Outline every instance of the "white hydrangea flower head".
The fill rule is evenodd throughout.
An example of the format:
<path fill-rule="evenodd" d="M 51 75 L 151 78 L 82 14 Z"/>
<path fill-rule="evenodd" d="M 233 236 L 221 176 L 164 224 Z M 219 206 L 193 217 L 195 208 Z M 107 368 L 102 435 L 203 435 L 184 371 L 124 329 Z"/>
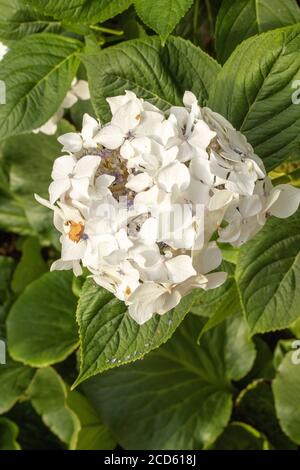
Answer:
<path fill-rule="evenodd" d="M 95 282 L 111 292 L 128 305 L 129 315 L 141 325 L 157 314 L 162 315 L 178 305 L 182 297 L 196 288 L 213 289 L 225 282 L 227 273 L 218 271 L 222 261 L 221 252 L 213 238 L 218 234 L 218 241 L 240 246 L 256 234 L 262 227 L 270 215 L 284 218 L 296 211 L 300 202 L 300 191 L 288 185 L 273 186 L 265 171 L 263 163 L 244 136 L 225 119 L 207 108 L 200 107 L 195 96 L 190 92 L 185 93 L 182 106 L 175 106 L 165 113 L 127 90 L 124 95 L 107 98 L 113 119 L 104 125 L 86 114 L 83 118 L 82 132 L 65 134 L 58 139 L 66 154 L 59 156 L 54 163 L 48 201 L 36 196 L 37 200 L 54 211 L 54 225 L 61 234 L 61 259 L 55 262 L 50 269 L 73 269 L 75 275 L 80 275 L 83 267 L 87 268 Z"/>

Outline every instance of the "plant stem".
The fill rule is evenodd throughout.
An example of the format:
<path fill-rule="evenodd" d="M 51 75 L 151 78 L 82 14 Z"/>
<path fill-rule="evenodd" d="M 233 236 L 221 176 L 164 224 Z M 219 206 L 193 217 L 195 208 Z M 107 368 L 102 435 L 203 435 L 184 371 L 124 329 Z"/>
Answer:
<path fill-rule="evenodd" d="M 124 34 L 124 31 L 120 30 L 116 30 L 100 26 L 96 25 L 90 25 L 89 27 L 94 30 L 97 31 L 110 34 L 112 35 L 121 36 Z"/>
<path fill-rule="evenodd" d="M 213 35 L 214 31 L 214 23 L 212 11 L 210 3 L 210 0 L 205 0 L 205 3 L 207 11 L 209 24 L 210 32 L 211 35 Z"/>

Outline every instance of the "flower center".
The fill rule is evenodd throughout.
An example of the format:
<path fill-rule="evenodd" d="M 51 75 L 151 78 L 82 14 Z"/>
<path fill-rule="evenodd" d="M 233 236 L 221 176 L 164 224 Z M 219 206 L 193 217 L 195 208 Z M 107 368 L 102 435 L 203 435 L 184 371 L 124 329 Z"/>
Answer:
<path fill-rule="evenodd" d="M 80 222 L 76 222 L 69 220 L 68 222 L 67 220 L 66 226 L 67 224 L 70 228 L 68 235 L 69 239 L 74 242 L 77 243 L 84 237 L 84 224 Z"/>

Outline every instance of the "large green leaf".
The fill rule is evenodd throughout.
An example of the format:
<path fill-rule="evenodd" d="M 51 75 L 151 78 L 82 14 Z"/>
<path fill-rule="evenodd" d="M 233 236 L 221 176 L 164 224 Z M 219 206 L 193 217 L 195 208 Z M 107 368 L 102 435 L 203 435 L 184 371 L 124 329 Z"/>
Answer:
<path fill-rule="evenodd" d="M 274 218 L 270 219 L 261 232 L 241 249 L 236 272 L 236 278 L 247 320 L 252 334 L 266 332 L 287 327 L 300 316 L 300 258 L 299 249 L 300 235 L 299 231 L 300 215 L 300 209 L 296 214 L 284 221 Z"/>
<path fill-rule="evenodd" d="M 295 0 L 224 0 L 218 14 L 216 26 L 216 49 L 218 58 L 221 63 L 224 63 L 237 46 L 244 40 L 253 35 L 266 31 L 300 22 L 300 10 Z"/>
<path fill-rule="evenodd" d="M 222 264 L 222 270 L 226 271 L 228 275 L 226 282 L 221 286 L 215 289 L 204 291 L 199 289 L 195 295 L 195 300 L 191 308 L 192 313 L 208 318 L 204 325 L 199 335 L 198 342 L 204 333 L 224 321 L 229 317 L 241 311 L 241 307 L 238 293 L 234 275 L 235 269 L 234 264 L 223 261 Z"/>
<path fill-rule="evenodd" d="M 268 450 L 268 443 L 263 435 L 256 430 L 252 427 L 242 422 L 234 422 L 229 425 L 211 448 L 211 449 L 216 450 Z"/>
<path fill-rule="evenodd" d="M 86 398 L 86 397 L 74 390 L 74 391 L 68 393 L 67 400 L 67 404 L 75 413 L 79 419 L 81 428 L 77 437 L 76 450 L 107 450 L 116 448 L 116 443 L 112 437 L 107 427 L 102 422 L 99 415 Z"/>
<path fill-rule="evenodd" d="M 0 381 L 1 385 L 0 390 L 0 414 L 7 412 L 18 400 L 18 399 L 24 395 L 34 375 L 34 370 L 21 364 L 12 361 L 8 361 L 7 365 L 0 365 Z"/>
<path fill-rule="evenodd" d="M 291 352 L 285 356 L 278 369 L 276 377 L 273 383 L 273 390 L 275 401 L 276 412 L 281 426 L 283 430 L 290 438 L 293 441 L 299 445 L 300 443 L 300 406 L 299 402 L 300 390 L 300 368 L 299 361 L 295 362 L 293 359 L 293 353 Z"/>
<path fill-rule="evenodd" d="M 13 300 L 13 294 L 11 288 L 11 281 L 16 264 L 16 262 L 13 258 L 6 256 L 0 256 L 0 338 L 3 334 L 5 320 L 11 304 Z"/>
<path fill-rule="evenodd" d="M 63 360 L 78 346 L 78 338 L 75 318 L 76 298 L 72 292 L 72 273 L 57 271 L 55 272 L 47 273 L 26 287 L 11 309 L 7 321 L 7 333 L 9 353 L 14 359 L 35 367 L 43 367 Z"/>
<path fill-rule="evenodd" d="M 68 390 L 66 385 L 56 371 L 53 368 L 49 367 L 38 370 L 28 391 L 32 404 L 35 409 L 41 416 L 43 421 L 60 440 L 66 444 L 73 450 L 76 446 L 79 431 L 81 426 L 79 419 L 72 409 L 67 405 L 67 398 Z"/>
<path fill-rule="evenodd" d="M 1 16 L 2 18 L 6 18 L 10 16 L 16 11 L 19 9 L 20 5 L 19 0 L 0 0 L 0 4 Z"/>
<path fill-rule="evenodd" d="M 193 0 L 157 0 L 149 7 L 149 0 L 136 0 L 134 1 L 136 12 L 145 24 L 158 33 L 161 37 L 164 42 L 180 20 L 186 13 L 192 5 Z"/>
<path fill-rule="evenodd" d="M 76 23 L 92 23 L 103 22 L 119 14 L 128 8 L 132 2 L 132 0 L 68 0 L 66 3 L 66 0 L 25 0 L 27 3 L 41 12 L 53 16 L 58 19 Z"/>
<path fill-rule="evenodd" d="M 193 295 L 184 298 L 178 307 L 162 316 L 157 315 L 145 324 L 140 326 L 128 315 L 126 305 L 114 297 L 114 295 L 96 285 L 92 280 L 88 279 L 82 289 L 77 311 L 77 319 L 79 326 L 81 350 L 81 359 L 80 374 L 77 380 L 75 386 L 90 377 L 111 368 L 135 361 L 168 340 L 182 321 L 192 305 Z"/>
<path fill-rule="evenodd" d="M 271 169 L 287 158 L 288 154 L 300 146 L 300 107 L 292 103 L 293 82 L 300 79 L 300 24 L 293 26 L 268 32 L 248 39 L 238 47 L 227 62 L 218 76 L 210 96 L 209 104 L 211 108 L 226 117 L 235 127 L 243 132 L 254 147 L 255 151 L 263 159 L 267 170 Z"/>
<path fill-rule="evenodd" d="M 236 401 L 236 414 L 247 423 L 253 426 L 267 437 L 268 440 L 272 447 L 278 450 L 290 450 L 295 449 L 296 446 L 292 443 L 282 431 L 279 425 L 275 410 L 274 400 L 271 387 L 269 381 L 259 380 L 253 382 L 245 389 L 241 392 Z"/>
<path fill-rule="evenodd" d="M 42 257 L 41 252 L 41 247 L 37 238 L 31 237 L 25 240 L 22 247 L 22 256 L 20 261 L 17 266 L 13 276 L 12 283 L 12 288 L 15 293 L 20 293 L 26 286 L 46 272 L 48 269 L 47 265 Z"/>
<path fill-rule="evenodd" d="M 248 338 L 246 325 L 241 316 L 233 317 L 204 335 L 200 348 L 196 343 L 198 332 L 201 326 L 201 319 L 191 314 L 177 330 L 172 340 L 137 363 L 101 374 L 82 385 L 94 405 L 101 413 L 104 421 L 112 430 L 118 441 L 124 449 L 195 449 L 205 447 L 215 440 L 227 424 L 231 414 L 233 389 L 231 381 L 240 379 L 248 372 L 255 358 L 254 346 Z"/>
<path fill-rule="evenodd" d="M 16 424 L 10 420 L 6 418 L 2 417 L 0 417 L 0 451 L 9 450 L 20 450 L 20 447 L 16 440 L 18 435 L 18 428 Z"/>
<path fill-rule="evenodd" d="M 32 235 L 33 231 L 29 224 L 24 211 L 22 205 L 11 196 L 1 194 L 0 190 L 0 227 L 8 232 L 17 233 L 23 235 Z"/>
<path fill-rule="evenodd" d="M 9 17 L 0 17 L 0 36 L 1 40 L 17 40 L 29 35 L 40 32 L 58 32 L 60 27 L 59 23 L 51 18 L 45 16 L 41 14 L 36 14 L 34 11 L 24 8 L 14 11 Z"/>
<path fill-rule="evenodd" d="M 6 104 L 0 105 L 0 139 L 13 135 L 28 132 L 43 125 L 57 110 L 68 90 L 79 66 L 79 52 L 81 45 L 79 41 L 69 38 L 48 33 L 41 33 L 26 37 L 16 44 L 1 62 L 0 75 L 0 80 L 4 81 L 6 89 Z"/>
<path fill-rule="evenodd" d="M 181 105 L 184 92 L 189 89 L 196 94 L 202 105 L 207 100 L 209 91 L 220 69 L 219 65 L 210 57 L 200 49 L 196 47 L 189 42 L 180 38 L 170 37 L 163 48 L 159 38 L 148 38 L 129 41 L 102 51 L 97 51 L 89 53 L 82 57 L 87 69 L 93 105 L 96 112 L 101 119 L 108 120 L 110 115 L 108 106 L 106 102 L 107 97 L 123 94 L 126 89 L 135 92 L 138 96 L 148 100 L 163 110 L 167 109 L 172 105 Z"/>

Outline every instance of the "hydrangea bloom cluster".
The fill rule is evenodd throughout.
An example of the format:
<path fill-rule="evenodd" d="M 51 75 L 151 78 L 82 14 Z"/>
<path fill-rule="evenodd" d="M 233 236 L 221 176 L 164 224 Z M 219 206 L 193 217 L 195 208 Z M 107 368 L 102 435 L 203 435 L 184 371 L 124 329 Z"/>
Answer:
<path fill-rule="evenodd" d="M 227 120 L 207 108 L 201 108 L 192 92 L 186 92 L 183 99 L 184 106 L 171 107 L 166 114 L 148 102 L 138 98 L 128 90 L 124 95 L 107 99 L 112 113 L 112 120 L 104 126 L 88 115 L 84 115 L 82 133 L 68 133 L 58 139 L 63 146 L 63 154 L 54 163 L 48 201 L 36 196 L 37 200 L 54 211 L 54 225 L 61 232 L 62 257 L 53 264 L 51 269 L 73 269 L 75 275 L 81 275 L 83 265 L 89 270 L 96 283 L 112 292 L 128 305 L 129 314 L 141 325 L 155 314 L 163 314 L 179 304 L 182 297 L 196 288 L 211 289 L 220 286 L 226 279 L 226 273 L 217 271 L 222 261 L 220 249 L 212 238 L 238 246 L 246 242 L 260 230 L 269 216 L 288 217 L 297 209 L 300 201 L 300 191 L 288 185 L 273 187 L 262 162 L 244 136 L 233 128 Z"/>

